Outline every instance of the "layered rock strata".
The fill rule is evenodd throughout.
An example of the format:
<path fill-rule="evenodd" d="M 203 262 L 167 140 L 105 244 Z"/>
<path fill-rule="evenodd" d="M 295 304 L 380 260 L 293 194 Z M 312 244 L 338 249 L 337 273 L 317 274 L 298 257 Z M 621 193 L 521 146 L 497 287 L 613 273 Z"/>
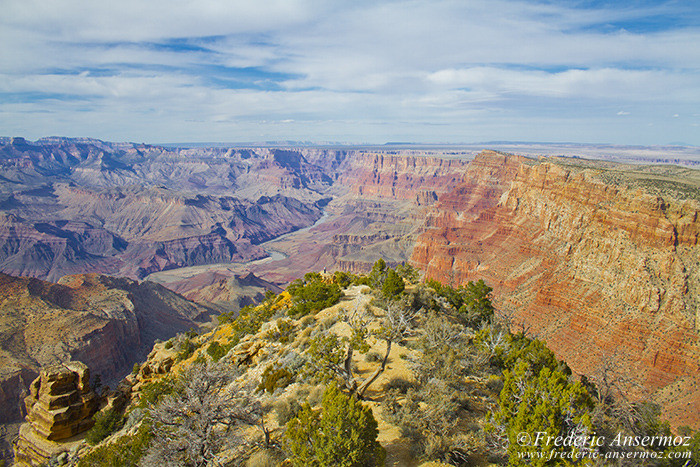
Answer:
<path fill-rule="evenodd" d="M 135 361 L 139 361 L 147 355 L 156 339 L 167 339 L 208 319 L 211 309 L 193 303 L 157 284 L 96 275 L 66 276 L 59 285 L 31 278 L 17 278 L 0 273 L 0 387 L 4 388 L 0 395 L 0 424 L 21 418 L 19 400 L 21 387 L 25 389 L 40 368 L 71 360 L 83 361 L 108 384 L 128 372 Z"/>
<path fill-rule="evenodd" d="M 628 390 L 640 397 L 652 397 L 662 404 L 674 424 L 698 424 L 691 414 L 700 412 L 700 307 L 699 203 L 692 199 L 679 200 L 603 182 L 601 172 L 568 168 L 544 160 L 539 162 L 491 154 L 476 158 L 465 183 L 441 198 L 428 219 L 428 230 L 420 236 L 411 259 L 431 277 L 457 285 L 465 281 L 482 278 L 493 287 L 498 307 L 509 315 L 515 327 L 543 340 L 578 373 L 595 379 L 614 361 L 618 379 L 633 381 Z"/>
<path fill-rule="evenodd" d="M 40 465 L 59 453 L 71 449 L 73 443 L 55 443 L 58 441 L 67 440 L 91 428 L 94 424 L 93 416 L 98 408 L 99 398 L 89 386 L 90 374 L 86 365 L 72 361 L 46 368 L 41 371 L 40 375 L 30 386 L 30 394 L 24 399 L 27 411 L 26 423 L 22 425 L 18 439 L 15 444 L 15 465 Z"/>

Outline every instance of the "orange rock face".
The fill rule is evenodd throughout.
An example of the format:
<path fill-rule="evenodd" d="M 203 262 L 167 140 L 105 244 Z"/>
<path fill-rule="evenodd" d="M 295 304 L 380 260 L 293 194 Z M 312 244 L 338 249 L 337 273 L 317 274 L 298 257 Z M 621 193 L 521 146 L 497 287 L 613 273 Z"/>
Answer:
<path fill-rule="evenodd" d="M 601 182 L 591 170 L 573 171 L 550 162 L 536 162 L 490 153 L 475 159 L 463 184 L 439 199 L 429 218 L 429 229 L 420 236 L 411 259 L 431 277 L 456 284 L 482 277 L 494 290 L 498 308 L 512 314 L 517 328 L 542 339 L 579 374 L 595 378 L 603 363 L 612 359 L 623 374 L 640 385 L 629 389 L 640 397 L 651 397 L 664 405 L 666 414 L 675 425 L 698 425 L 696 414 L 700 412 L 700 307 L 700 249 L 698 245 L 700 204 L 692 200 L 677 201 Z"/>
<path fill-rule="evenodd" d="M 466 161 L 458 159 L 443 159 L 434 157 L 416 156 L 403 156 L 380 153 L 360 153 L 348 158 L 348 167 L 344 169 L 338 179 L 339 183 L 349 186 L 354 194 L 370 198 L 379 197 L 411 201 L 421 204 L 433 204 L 437 199 L 437 195 L 444 192 L 461 181 L 461 177 L 468 165 Z"/>
<path fill-rule="evenodd" d="M 55 455 L 73 446 L 69 444 L 59 444 L 51 442 L 66 440 L 91 428 L 94 424 L 93 416 L 99 407 L 99 398 L 89 386 L 90 374 L 86 365 L 77 361 L 72 361 L 42 369 L 40 376 L 33 381 L 30 387 L 30 395 L 25 398 L 27 412 L 26 423 L 22 425 L 15 447 L 15 465 L 42 465 Z"/>

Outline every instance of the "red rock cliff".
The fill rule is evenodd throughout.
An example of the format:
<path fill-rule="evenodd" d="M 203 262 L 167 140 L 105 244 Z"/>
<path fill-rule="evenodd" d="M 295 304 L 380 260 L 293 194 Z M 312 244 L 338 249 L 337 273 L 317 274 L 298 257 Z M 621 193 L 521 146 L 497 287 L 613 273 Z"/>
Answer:
<path fill-rule="evenodd" d="M 428 220 L 429 229 L 420 236 L 411 259 L 431 277 L 456 284 L 480 277 L 493 286 L 499 309 L 513 311 L 516 323 L 531 335 L 543 338 L 559 357 L 565 359 L 576 373 L 594 376 L 605 360 L 614 360 L 625 374 L 643 387 L 638 396 L 652 396 L 664 405 L 667 416 L 676 424 L 699 424 L 694 414 L 700 413 L 700 307 L 699 203 L 692 200 L 679 201 L 601 182 L 592 170 L 572 171 L 550 162 L 537 162 L 489 153 L 476 159 L 463 184 L 441 197 Z"/>
<path fill-rule="evenodd" d="M 407 156 L 382 153 L 358 153 L 347 159 L 338 180 L 341 184 L 349 186 L 354 194 L 366 197 L 374 197 L 398 199 L 412 201 L 422 204 L 432 204 L 437 199 L 437 195 L 444 192 L 461 181 L 462 176 L 466 170 L 468 162 L 458 159 L 446 159 L 416 155 Z"/>

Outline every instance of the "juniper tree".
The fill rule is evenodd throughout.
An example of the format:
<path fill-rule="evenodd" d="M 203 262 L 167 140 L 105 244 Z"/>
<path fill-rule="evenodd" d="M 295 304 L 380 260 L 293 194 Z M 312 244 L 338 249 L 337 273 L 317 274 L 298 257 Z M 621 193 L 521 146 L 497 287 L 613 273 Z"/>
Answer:
<path fill-rule="evenodd" d="M 504 370 L 504 385 L 499 397 L 500 409 L 493 414 L 493 424 L 490 428 L 493 435 L 502 437 L 506 445 L 510 465 L 518 466 L 525 465 L 541 466 L 550 464 L 560 456 L 570 451 L 573 455 L 584 452 L 589 448 L 585 446 L 564 446 L 545 441 L 547 437 L 556 438 L 569 436 L 586 438 L 593 432 L 590 414 L 594 404 L 592 397 L 579 382 L 571 383 L 561 371 L 545 366 L 540 369 L 538 374 L 533 374 L 528 362 L 520 360 L 513 369 Z"/>
<path fill-rule="evenodd" d="M 287 446 L 291 454 L 291 462 L 295 467 L 322 466 L 345 467 L 384 466 L 385 452 L 377 440 L 378 432 L 377 423 L 370 408 L 362 405 L 356 397 L 343 394 L 333 383 L 325 390 L 320 411 L 314 411 L 308 403 L 304 405 L 296 417 L 288 422 L 286 432 Z"/>
<path fill-rule="evenodd" d="M 235 436 L 234 428 L 240 425 L 261 427 L 268 441 L 268 433 L 264 425 L 261 404 L 246 391 L 232 385 L 234 375 L 224 366 L 212 362 L 193 366 L 180 377 L 181 388 L 174 393 L 166 396 L 154 407 L 149 410 L 153 428 L 153 441 L 143 461 L 144 466 L 184 465 L 203 466 L 212 462 L 220 451 L 243 441 Z"/>

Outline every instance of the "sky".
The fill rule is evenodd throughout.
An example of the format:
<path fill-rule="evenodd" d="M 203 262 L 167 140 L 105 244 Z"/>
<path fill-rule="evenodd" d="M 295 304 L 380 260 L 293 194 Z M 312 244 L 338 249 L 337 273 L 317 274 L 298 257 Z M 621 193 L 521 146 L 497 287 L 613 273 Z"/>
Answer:
<path fill-rule="evenodd" d="M 700 145 L 700 1 L 496 0 L 333 1 L 329 0 L 0 0 L 0 135 L 33 138 L 56 135 L 151 143 L 300 141 L 380 144 L 387 142 L 464 143 L 487 141 L 535 141 L 655 145 L 678 144 Z"/>

